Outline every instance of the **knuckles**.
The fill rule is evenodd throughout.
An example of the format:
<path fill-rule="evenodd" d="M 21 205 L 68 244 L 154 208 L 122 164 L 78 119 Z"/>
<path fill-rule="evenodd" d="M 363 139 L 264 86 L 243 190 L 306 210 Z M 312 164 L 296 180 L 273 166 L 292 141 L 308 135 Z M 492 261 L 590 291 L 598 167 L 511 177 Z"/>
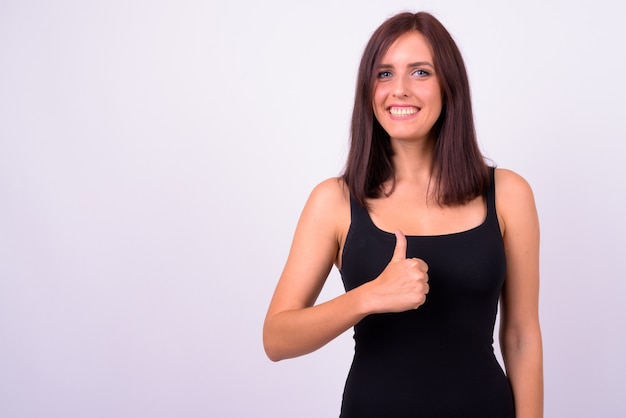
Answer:
<path fill-rule="evenodd" d="M 379 283 L 388 289 L 386 292 L 391 291 L 391 294 L 395 294 L 396 302 L 394 303 L 395 307 L 390 307 L 390 311 L 398 311 L 399 307 L 396 303 L 405 306 L 399 310 L 415 308 L 416 309 L 424 304 L 429 291 L 428 276 L 428 265 L 423 260 L 416 258 L 393 260 L 388 266 Z"/>

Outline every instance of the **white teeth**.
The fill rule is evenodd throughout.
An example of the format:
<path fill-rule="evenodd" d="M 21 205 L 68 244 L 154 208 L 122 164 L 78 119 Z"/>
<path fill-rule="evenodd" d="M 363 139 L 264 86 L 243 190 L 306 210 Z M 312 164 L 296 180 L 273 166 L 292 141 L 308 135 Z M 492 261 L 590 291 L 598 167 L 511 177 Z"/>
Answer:
<path fill-rule="evenodd" d="M 414 108 L 409 108 L 403 107 L 399 108 L 394 107 L 390 108 L 390 113 L 394 116 L 406 116 L 411 115 L 417 113 L 418 109 Z"/>

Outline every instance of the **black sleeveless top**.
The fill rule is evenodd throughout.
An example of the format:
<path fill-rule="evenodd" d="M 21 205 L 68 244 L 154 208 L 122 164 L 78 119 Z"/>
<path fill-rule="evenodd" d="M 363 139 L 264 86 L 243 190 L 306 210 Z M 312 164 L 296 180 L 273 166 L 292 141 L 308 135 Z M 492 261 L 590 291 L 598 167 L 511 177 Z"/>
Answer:
<path fill-rule="evenodd" d="M 498 301 L 505 276 L 506 261 L 503 242 L 495 209 L 495 188 L 492 170 L 492 181 L 486 195 L 487 216 L 481 225 L 463 232 L 434 236 L 407 236 L 407 257 L 422 258 L 429 266 L 429 293 L 424 304 L 416 310 L 399 313 L 374 314 L 366 317 L 354 326 L 355 353 L 344 391 L 341 413 L 342 418 L 390 417 L 458 418 L 514 418 L 514 406 L 510 384 L 493 353 L 493 333 Z M 395 235 L 381 230 L 374 225 L 367 211 L 351 199 L 351 223 L 343 250 L 341 274 L 346 291 L 376 278 L 390 262 L 395 246 Z"/>

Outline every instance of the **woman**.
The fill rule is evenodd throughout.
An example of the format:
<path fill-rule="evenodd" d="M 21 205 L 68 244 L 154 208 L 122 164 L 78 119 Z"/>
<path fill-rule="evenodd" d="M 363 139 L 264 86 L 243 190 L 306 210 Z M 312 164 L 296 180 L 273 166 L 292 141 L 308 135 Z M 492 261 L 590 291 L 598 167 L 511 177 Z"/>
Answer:
<path fill-rule="evenodd" d="M 543 416 L 542 347 L 538 315 L 539 262 L 539 227 L 532 191 L 523 178 L 508 170 L 488 168 L 477 146 L 467 77 L 461 54 L 448 32 L 430 13 L 402 13 L 387 20 L 375 31 L 364 52 L 359 70 L 351 133 L 351 146 L 344 176 L 324 181 L 313 190 L 299 220 L 288 259 L 273 296 L 264 325 L 264 343 L 267 356 L 274 361 L 310 353 L 354 326 L 355 354 L 343 395 L 341 417 L 467 417 L 522 418 Z M 314 305 L 333 263 L 340 270 L 346 293 L 325 303 Z M 493 353 L 493 331 L 499 300 L 501 308 L 500 341 L 507 374 L 502 371 Z"/>

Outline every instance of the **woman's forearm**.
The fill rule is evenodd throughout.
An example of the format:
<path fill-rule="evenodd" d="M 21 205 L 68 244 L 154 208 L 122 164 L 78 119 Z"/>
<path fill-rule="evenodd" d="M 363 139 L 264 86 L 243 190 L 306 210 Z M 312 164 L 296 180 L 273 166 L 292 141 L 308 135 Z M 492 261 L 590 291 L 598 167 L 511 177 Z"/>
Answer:
<path fill-rule="evenodd" d="M 356 324 L 369 313 L 362 288 L 357 288 L 322 304 L 306 308 L 282 311 L 267 317 L 264 325 L 263 334 L 264 347 L 267 355 L 273 362 L 306 354 L 316 350 L 329 342 Z"/>
<path fill-rule="evenodd" d="M 513 391 L 515 403 L 516 414 L 516 418 L 543 418 L 543 375 L 542 346 L 540 332 L 538 335 L 532 338 L 528 338 L 522 341 L 502 341 L 502 350 L 507 372 Z"/>

